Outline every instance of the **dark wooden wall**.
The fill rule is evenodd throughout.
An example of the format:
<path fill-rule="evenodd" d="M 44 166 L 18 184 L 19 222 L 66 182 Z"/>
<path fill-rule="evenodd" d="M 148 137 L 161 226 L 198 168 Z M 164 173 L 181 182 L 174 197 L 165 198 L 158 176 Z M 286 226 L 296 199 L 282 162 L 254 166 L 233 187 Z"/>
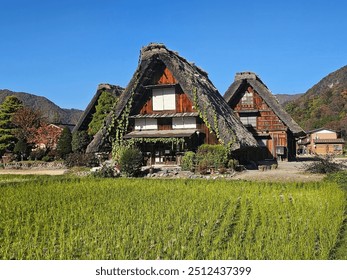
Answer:
<path fill-rule="evenodd" d="M 250 86 L 248 86 L 238 93 L 240 93 L 240 97 L 233 106 L 231 104 L 231 108 L 235 110 L 238 114 L 256 116 L 257 120 L 256 127 L 251 129 L 254 136 L 260 138 L 267 140 L 267 148 L 269 152 L 273 157 L 277 157 L 276 150 L 276 146 L 283 146 L 287 148 L 287 152 L 286 156 L 291 157 L 295 156 L 295 148 L 293 149 L 293 141 L 295 142 L 294 137 L 290 136 L 289 133 L 288 128 L 280 119 L 255 90 Z M 253 93 L 253 105 L 242 104 L 241 99 L 242 93 L 246 91 Z"/>
<path fill-rule="evenodd" d="M 267 131 L 285 130 L 288 128 L 284 124 L 269 106 L 265 102 L 253 88 L 249 86 L 246 91 L 253 93 L 253 105 L 245 105 L 241 103 L 241 98 L 233 109 L 237 112 L 240 112 L 250 110 L 258 110 L 257 120 L 257 124 L 256 131 Z"/>

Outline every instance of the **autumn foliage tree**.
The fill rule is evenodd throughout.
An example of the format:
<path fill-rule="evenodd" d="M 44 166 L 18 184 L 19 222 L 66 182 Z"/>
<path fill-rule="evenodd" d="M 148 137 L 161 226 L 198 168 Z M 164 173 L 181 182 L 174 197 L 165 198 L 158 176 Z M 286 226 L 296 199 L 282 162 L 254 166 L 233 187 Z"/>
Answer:
<path fill-rule="evenodd" d="M 59 127 L 55 125 L 49 124 L 44 124 L 38 128 L 33 136 L 29 138 L 31 143 L 34 143 L 42 145 L 46 150 L 55 150 L 57 147 L 59 139 L 62 133 L 62 129 Z"/>
<path fill-rule="evenodd" d="M 12 119 L 12 123 L 16 126 L 16 130 L 15 134 L 18 139 L 21 139 L 27 143 L 31 144 L 35 143 L 35 139 L 36 139 L 39 132 L 39 128 L 46 125 L 45 120 L 41 112 L 37 110 L 34 110 L 28 107 L 23 107 L 18 110 L 14 114 Z"/>

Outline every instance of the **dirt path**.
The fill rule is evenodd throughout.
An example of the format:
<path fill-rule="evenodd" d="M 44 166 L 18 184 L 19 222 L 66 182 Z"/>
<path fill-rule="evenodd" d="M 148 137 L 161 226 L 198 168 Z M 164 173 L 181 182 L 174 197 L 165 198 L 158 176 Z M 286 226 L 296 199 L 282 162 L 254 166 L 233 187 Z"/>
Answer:
<path fill-rule="evenodd" d="M 68 170 L 66 169 L 0 169 L 0 174 L 8 174 L 27 175 L 62 175 Z"/>
<path fill-rule="evenodd" d="M 256 170 L 247 170 L 243 172 L 239 173 L 235 175 L 234 179 L 238 180 L 262 181 L 275 182 L 304 182 L 319 181 L 323 179 L 324 175 L 313 174 L 309 173 L 303 173 L 303 162 L 278 162 L 278 168 L 273 170 L 262 171 Z"/>

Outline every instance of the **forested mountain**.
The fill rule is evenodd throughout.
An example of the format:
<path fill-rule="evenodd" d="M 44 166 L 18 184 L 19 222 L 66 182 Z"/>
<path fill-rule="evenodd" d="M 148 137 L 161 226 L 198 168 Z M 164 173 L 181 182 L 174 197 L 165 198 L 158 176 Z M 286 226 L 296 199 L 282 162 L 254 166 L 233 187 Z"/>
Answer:
<path fill-rule="evenodd" d="M 303 95 L 297 99 L 288 103 L 285 108 L 292 117 L 301 125 L 304 130 L 312 130 L 312 129 L 324 127 L 337 130 L 342 130 L 347 131 L 347 65 L 338 70 L 329 74 L 311 88 Z"/>
<path fill-rule="evenodd" d="M 6 89 L 4 90 L 0 90 L 0 105 L 7 96 L 13 95 L 22 101 L 24 105 L 29 107 L 33 109 L 41 111 L 44 116 L 47 117 L 49 123 L 50 122 L 68 124 L 76 124 L 83 111 L 76 109 L 65 109 L 61 108 L 55 104 L 51 101 L 44 97 L 22 92 L 14 92 Z"/>
<path fill-rule="evenodd" d="M 284 106 L 291 101 L 293 101 L 297 99 L 303 95 L 302 93 L 299 93 L 295 94 L 274 94 L 274 95 L 281 105 Z"/>

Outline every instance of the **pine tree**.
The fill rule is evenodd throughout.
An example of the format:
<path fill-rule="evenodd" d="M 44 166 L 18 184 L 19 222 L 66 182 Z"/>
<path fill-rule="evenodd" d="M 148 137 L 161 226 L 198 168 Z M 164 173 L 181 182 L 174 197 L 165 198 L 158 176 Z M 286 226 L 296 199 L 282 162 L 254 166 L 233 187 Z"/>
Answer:
<path fill-rule="evenodd" d="M 12 122 L 12 118 L 14 114 L 18 110 L 23 107 L 22 102 L 15 96 L 8 96 L 0 106 L 0 155 L 4 153 L 7 149 L 11 150 L 14 146 L 16 141 L 15 133 L 16 127 Z"/>
<path fill-rule="evenodd" d="M 86 131 L 77 131 L 72 134 L 72 151 L 75 152 L 84 152 L 86 149 L 91 140 L 91 138 Z"/>
<path fill-rule="evenodd" d="M 116 98 L 112 93 L 105 91 L 103 91 L 99 97 L 98 102 L 96 106 L 96 111 L 93 115 L 92 120 L 89 124 L 88 130 L 88 134 L 91 135 L 95 135 L 99 130 L 102 126 L 104 120 L 109 113 L 116 102 Z"/>
<path fill-rule="evenodd" d="M 72 140 L 72 136 L 71 132 L 68 127 L 64 127 L 57 144 L 57 151 L 58 155 L 62 158 L 63 158 L 67 157 L 65 156 L 72 152 L 72 148 L 71 144 Z"/>

